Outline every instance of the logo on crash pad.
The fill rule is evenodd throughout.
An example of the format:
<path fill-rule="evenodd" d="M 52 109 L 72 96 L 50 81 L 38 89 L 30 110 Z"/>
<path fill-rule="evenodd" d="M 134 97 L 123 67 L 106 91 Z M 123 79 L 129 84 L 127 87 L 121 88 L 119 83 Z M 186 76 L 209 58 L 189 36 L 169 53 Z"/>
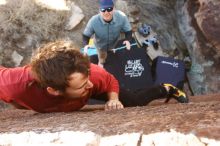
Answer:
<path fill-rule="evenodd" d="M 160 62 L 163 64 L 165 64 L 170 65 L 175 68 L 178 68 L 178 62 L 173 61 L 175 62 L 164 61 L 164 60 Z"/>
<path fill-rule="evenodd" d="M 125 66 L 125 76 L 135 77 L 139 77 L 141 76 L 143 71 L 144 71 L 144 68 L 142 64 L 141 63 L 141 59 L 136 59 L 138 60 L 128 60 L 126 65 Z"/>

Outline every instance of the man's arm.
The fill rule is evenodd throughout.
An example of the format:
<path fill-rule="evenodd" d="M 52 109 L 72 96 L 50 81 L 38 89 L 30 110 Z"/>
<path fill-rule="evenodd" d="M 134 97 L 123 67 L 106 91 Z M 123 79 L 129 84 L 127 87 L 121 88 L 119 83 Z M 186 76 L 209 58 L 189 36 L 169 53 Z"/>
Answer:
<path fill-rule="evenodd" d="M 109 92 L 107 93 L 108 97 L 108 100 L 106 104 L 105 105 L 105 110 L 122 109 L 124 108 L 124 107 L 120 101 L 119 100 L 118 93 L 114 92 Z"/>
<path fill-rule="evenodd" d="M 10 68 L 3 67 L 0 67 L 0 99 L 8 103 L 12 102 L 12 101 L 19 96 L 16 95 L 19 95 L 26 87 L 25 81 L 28 80 L 28 75 L 27 70 L 28 70 L 26 66 L 22 67 Z"/>
<path fill-rule="evenodd" d="M 106 103 L 105 108 L 106 110 L 119 109 L 123 108 L 123 106 L 119 100 L 119 93 L 118 95 L 119 90 L 119 86 L 118 82 L 115 77 L 104 69 L 96 65 L 92 64 L 91 65 L 91 73 L 90 80 L 93 82 L 96 89 L 97 92 L 98 90 L 98 94 L 107 93 L 108 98 L 108 102 Z"/>
<path fill-rule="evenodd" d="M 108 100 L 105 105 L 105 110 L 109 110 L 120 109 L 124 108 L 124 107 L 120 101 L 119 100 L 119 93 L 118 95 L 119 90 L 119 86 L 118 82 L 115 77 L 111 74 L 109 72 L 105 71 L 106 72 L 106 76 L 108 77 L 105 77 L 110 79 L 106 80 L 105 79 L 107 86 L 108 84 L 107 89 L 108 89 L 107 92 L 107 96 Z"/>
<path fill-rule="evenodd" d="M 87 55 L 88 50 L 90 46 L 89 43 L 90 37 L 83 34 L 83 41 L 84 51 L 84 55 Z"/>
<path fill-rule="evenodd" d="M 132 39 L 132 31 L 128 31 L 126 32 L 125 33 L 125 41 L 124 39 L 123 44 L 125 44 L 128 51 L 129 50 L 130 50 L 131 47 L 130 42 Z"/>
<path fill-rule="evenodd" d="M 95 21 L 96 23 L 97 19 L 96 17 L 98 16 L 93 16 L 88 22 L 83 32 L 83 45 L 85 46 L 89 44 L 89 41 L 92 36 L 93 34 L 94 36 L 95 31 L 94 33 Z"/>
<path fill-rule="evenodd" d="M 132 28 L 127 16 L 126 15 L 124 12 L 120 11 L 118 11 L 120 16 L 120 22 L 121 20 L 123 24 L 122 29 L 122 31 L 125 32 L 132 31 Z"/>
<path fill-rule="evenodd" d="M 123 29 L 125 34 L 125 41 L 122 43 L 126 45 L 127 50 L 130 50 L 131 46 L 130 47 L 130 42 L 132 39 L 132 30 L 131 25 L 127 17 L 126 15 L 124 18 L 124 25 Z"/>
<path fill-rule="evenodd" d="M 83 36 L 83 46 L 85 46 L 89 44 L 90 37 L 85 35 L 84 33 Z"/>
<path fill-rule="evenodd" d="M 131 41 L 132 39 L 132 31 L 129 31 L 125 32 L 125 40 Z"/>
<path fill-rule="evenodd" d="M 89 47 L 92 47 L 89 45 L 89 41 L 92 35 L 94 34 L 93 23 L 95 21 L 93 16 L 88 22 L 86 26 L 82 35 L 83 40 L 84 54 L 85 55 L 86 55 Z"/>

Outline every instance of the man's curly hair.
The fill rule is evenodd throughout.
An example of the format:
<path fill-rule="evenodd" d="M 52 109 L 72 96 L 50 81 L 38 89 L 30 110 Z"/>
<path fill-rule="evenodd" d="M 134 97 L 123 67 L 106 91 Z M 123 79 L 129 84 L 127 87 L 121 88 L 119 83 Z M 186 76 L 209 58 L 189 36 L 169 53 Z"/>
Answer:
<path fill-rule="evenodd" d="M 39 83 L 42 87 L 51 87 L 57 90 L 64 91 L 68 85 L 69 76 L 73 73 L 78 72 L 84 74 L 88 76 L 89 72 L 90 62 L 89 63 L 89 58 L 81 53 L 80 53 L 78 49 L 74 47 L 74 45 L 69 42 L 63 41 L 55 41 L 57 42 L 52 42 L 42 46 L 38 50 L 34 56 L 32 57 L 30 65 L 33 74 L 36 78 Z"/>

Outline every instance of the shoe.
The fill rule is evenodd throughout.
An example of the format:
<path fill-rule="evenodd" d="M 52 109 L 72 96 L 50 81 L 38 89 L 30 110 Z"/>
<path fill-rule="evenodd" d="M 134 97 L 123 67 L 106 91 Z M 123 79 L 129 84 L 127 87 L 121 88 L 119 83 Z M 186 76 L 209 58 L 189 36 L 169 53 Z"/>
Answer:
<path fill-rule="evenodd" d="M 142 42 L 142 45 L 147 47 L 151 45 L 151 44 L 148 40 L 147 38 L 146 40 Z"/>
<path fill-rule="evenodd" d="M 158 41 L 155 35 L 154 37 L 152 37 L 148 40 L 155 50 L 158 50 L 159 44 L 158 45 Z"/>
<path fill-rule="evenodd" d="M 171 99 L 169 98 L 173 98 L 177 100 L 178 102 L 183 103 L 188 103 L 189 101 L 189 100 L 186 94 L 182 91 L 176 87 L 171 84 L 167 84 L 168 83 L 164 84 L 161 84 L 164 86 L 169 88 L 168 97 L 166 101 L 164 102 L 167 102 Z"/>
<path fill-rule="evenodd" d="M 151 30 L 150 26 L 146 25 L 147 24 L 143 24 L 138 28 L 138 32 L 144 37 L 147 37 L 150 33 L 150 28 Z"/>
<path fill-rule="evenodd" d="M 148 34 L 150 34 L 151 28 L 150 26 L 144 23 L 143 25 L 142 23 L 142 28 L 146 30 L 147 32 L 148 30 Z"/>

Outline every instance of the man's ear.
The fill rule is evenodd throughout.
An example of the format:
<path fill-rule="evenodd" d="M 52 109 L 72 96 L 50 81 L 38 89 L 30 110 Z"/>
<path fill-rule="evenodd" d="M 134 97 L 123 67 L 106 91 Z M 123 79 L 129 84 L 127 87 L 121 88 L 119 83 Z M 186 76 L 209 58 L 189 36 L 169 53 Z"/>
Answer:
<path fill-rule="evenodd" d="M 48 87 L 46 88 L 48 93 L 52 95 L 57 96 L 61 95 L 61 92 L 60 91 L 55 89 L 51 87 Z"/>

